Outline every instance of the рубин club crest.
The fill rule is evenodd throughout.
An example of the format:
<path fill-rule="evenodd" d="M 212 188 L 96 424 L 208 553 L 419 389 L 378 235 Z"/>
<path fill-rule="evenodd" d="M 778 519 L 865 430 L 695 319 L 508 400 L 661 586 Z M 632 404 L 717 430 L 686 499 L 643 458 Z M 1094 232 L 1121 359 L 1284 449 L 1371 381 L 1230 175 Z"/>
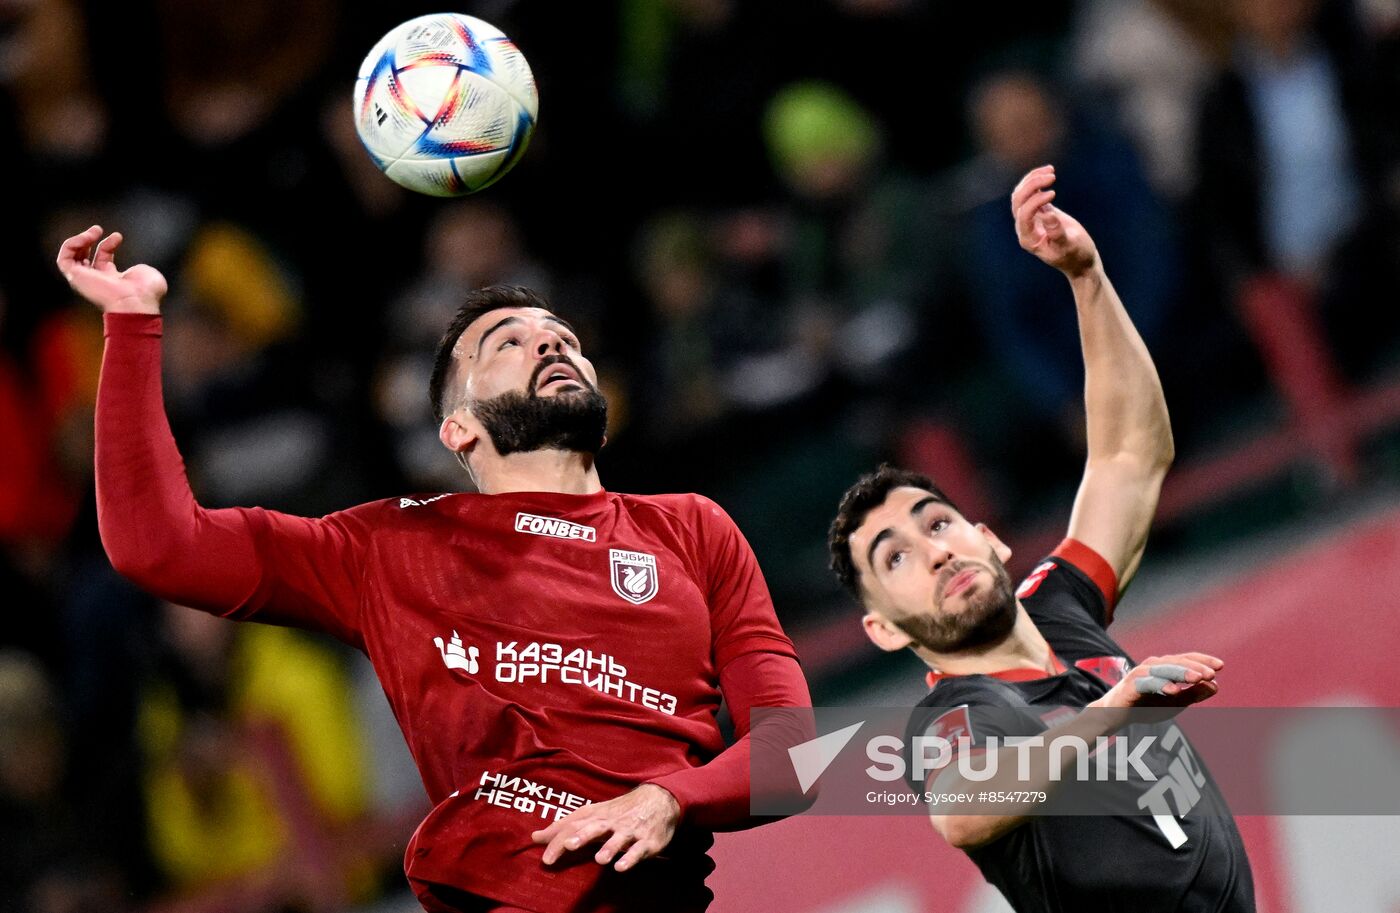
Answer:
<path fill-rule="evenodd" d="M 617 594 L 629 602 L 639 605 L 655 597 L 659 589 L 656 558 L 651 554 L 618 549 L 609 549 L 611 586 Z"/>

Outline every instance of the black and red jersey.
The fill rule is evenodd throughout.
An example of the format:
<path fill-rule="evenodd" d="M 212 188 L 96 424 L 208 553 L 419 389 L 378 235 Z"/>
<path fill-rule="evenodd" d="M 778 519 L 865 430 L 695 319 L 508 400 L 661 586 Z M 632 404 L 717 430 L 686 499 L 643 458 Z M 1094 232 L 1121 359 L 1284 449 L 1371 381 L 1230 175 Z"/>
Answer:
<path fill-rule="evenodd" d="M 1059 913 L 1088 910 L 1236 913 L 1254 910 L 1252 877 L 1242 840 L 1222 795 L 1180 729 L 1171 721 L 1129 726 L 1129 737 L 1151 734 L 1157 737 L 1141 761 L 1159 778 L 1154 783 L 1135 777 L 1109 784 L 1061 784 L 1059 790 L 1078 789 L 1080 800 L 1092 789 L 1115 814 L 1037 814 L 995 842 L 968 852 L 983 874 L 1020 913 Z M 1116 580 L 1105 559 L 1079 542 L 1067 539 L 1023 581 L 1016 594 L 1052 649 L 1055 674 L 1019 668 L 989 675 L 955 676 L 929 673 L 932 689 L 911 722 L 911 732 L 965 733 L 975 749 L 990 737 L 1036 736 L 1103 695 L 1135 664 L 1105 630 L 1112 617 Z M 1128 805 L 1142 810 L 1136 814 L 1119 812 Z M 912 784 L 918 793 L 928 786 Z"/>

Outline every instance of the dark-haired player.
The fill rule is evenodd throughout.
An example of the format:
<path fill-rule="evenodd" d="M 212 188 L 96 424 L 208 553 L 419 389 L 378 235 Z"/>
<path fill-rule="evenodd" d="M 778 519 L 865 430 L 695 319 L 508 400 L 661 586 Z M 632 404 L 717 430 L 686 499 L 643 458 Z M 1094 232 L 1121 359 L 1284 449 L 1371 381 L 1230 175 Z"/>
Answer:
<path fill-rule="evenodd" d="M 114 567 L 153 594 L 215 614 L 326 631 L 369 655 L 435 805 L 406 847 L 405 870 L 425 909 L 436 911 L 696 911 L 707 907 L 710 832 L 749 825 L 749 708 L 810 704 L 807 688 L 745 538 L 718 506 L 697 495 L 631 496 L 604 491 L 595 467 L 608 416 L 594 371 L 571 327 L 528 290 L 493 287 L 471 294 L 444 337 L 430 386 L 441 439 L 469 473 L 479 493 L 394 498 L 311 520 L 260 509 L 204 509 L 193 497 L 162 407 L 159 308 L 167 282 L 149 265 L 118 271 L 112 257 L 122 238 L 95 227 L 64 242 L 57 265 L 75 290 L 105 311 L 106 341 L 97 409 L 96 469 L 101 536 Z M 722 695 L 731 706 L 740 740 L 726 750 L 715 718 Z"/>
<path fill-rule="evenodd" d="M 927 477 L 886 467 L 863 477 L 845 494 L 830 533 L 832 567 L 866 610 L 862 623 L 869 638 L 884 650 L 912 649 L 929 667 L 930 692 L 912 729 L 986 746 L 988 737 L 1077 735 L 1088 744 L 1119 731 L 1126 707 L 1183 707 L 1216 694 L 1221 660 L 1197 651 L 1152 658 L 1136 665 L 1106 632 L 1119 596 L 1138 568 L 1173 446 L 1167 410 L 1154 364 L 1103 270 L 1093 240 L 1075 219 L 1052 205 L 1054 170 L 1048 165 L 1027 174 L 1011 195 L 1014 222 L 1021 246 L 1069 278 L 1078 315 L 1086 375 L 1087 463 L 1065 540 L 1016 588 L 1004 565 L 1012 553 L 986 526 L 969 522 Z M 1161 782 L 1129 784 L 1137 807 L 1124 814 L 1093 816 L 1034 815 L 1034 805 L 983 805 L 964 814 L 931 809 L 933 825 L 950 843 L 963 849 L 1017 910 L 1252 911 L 1252 878 L 1240 836 L 1218 790 L 1174 724 L 1161 723 L 1146 761 Z M 1057 794 L 1064 755 L 1032 751 L 1023 789 Z M 938 792 L 958 791 L 961 774 L 950 765 L 936 781 Z"/>

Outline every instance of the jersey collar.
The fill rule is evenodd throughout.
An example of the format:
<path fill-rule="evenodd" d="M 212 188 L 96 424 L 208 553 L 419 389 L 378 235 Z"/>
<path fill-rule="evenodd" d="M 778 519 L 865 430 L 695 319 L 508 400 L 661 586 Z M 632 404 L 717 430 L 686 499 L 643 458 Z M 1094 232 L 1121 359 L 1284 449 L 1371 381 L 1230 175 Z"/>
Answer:
<path fill-rule="evenodd" d="M 1040 680 L 1064 673 L 1067 669 L 1051 649 L 1051 659 L 1053 671 L 1048 674 L 1042 670 L 1017 667 L 986 673 L 981 673 L 1000 680 L 1010 682 L 1022 682 Z M 930 689 L 944 679 L 963 677 L 958 675 L 930 670 L 926 674 L 926 681 Z"/>
<path fill-rule="evenodd" d="M 597 492 L 586 494 L 572 494 L 542 491 L 517 491 L 505 492 L 484 496 L 521 506 L 560 511 L 586 510 L 605 505 L 609 498 L 609 491 L 600 488 Z"/>

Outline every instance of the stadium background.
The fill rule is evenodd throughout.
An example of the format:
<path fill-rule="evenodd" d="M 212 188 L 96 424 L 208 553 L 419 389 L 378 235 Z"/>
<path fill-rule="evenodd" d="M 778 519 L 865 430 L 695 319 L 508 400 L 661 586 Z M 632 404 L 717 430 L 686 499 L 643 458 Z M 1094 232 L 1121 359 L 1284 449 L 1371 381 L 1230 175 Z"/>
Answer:
<path fill-rule="evenodd" d="M 112 574 L 96 540 L 91 477 L 91 410 L 101 347 L 100 320 L 52 274 L 59 240 L 95 222 L 128 234 L 123 262 L 151 261 L 171 279 L 166 340 L 167 406 L 200 499 L 317 514 L 369 499 L 463 484 L 434 437 L 424 392 L 432 345 L 464 289 L 499 281 L 535 285 L 581 328 L 614 406 L 602 477 L 617 491 L 697 490 L 720 500 L 752 540 L 820 702 L 912 704 L 923 691 L 917 662 L 871 649 L 825 569 L 824 529 L 845 484 L 884 457 L 924 469 L 1013 545 L 1022 571 L 1062 532 L 1080 467 L 1077 341 L 1064 282 L 1016 249 L 1005 198 L 1019 173 L 1050 160 L 1059 167 L 1061 204 L 1084 221 L 1163 372 L 1179 453 L 1143 570 L 1114 630 L 1134 652 L 1207 648 L 1231 662 L 1222 700 L 1241 705 L 1397 704 L 1400 566 L 1400 4 L 1392 0 L 1094 0 L 972 4 L 908 0 L 623 0 L 582 3 L 486 0 L 461 9 L 500 25 L 527 54 L 541 87 L 541 127 L 518 170 L 476 200 L 413 199 L 376 173 L 354 137 L 349 97 L 359 59 L 383 31 L 434 4 L 350 5 L 321 0 L 0 1 L 0 172 L 7 176 L 0 244 L 0 909 L 22 911 L 408 911 L 398 858 L 425 800 L 365 663 L 326 641 L 156 605 Z M 999 909 L 968 863 L 916 819 L 800 819 L 718 840 L 717 910 L 887 911 Z M 1394 911 L 1400 902 L 1394 819 L 1244 819 L 1265 910 Z"/>

